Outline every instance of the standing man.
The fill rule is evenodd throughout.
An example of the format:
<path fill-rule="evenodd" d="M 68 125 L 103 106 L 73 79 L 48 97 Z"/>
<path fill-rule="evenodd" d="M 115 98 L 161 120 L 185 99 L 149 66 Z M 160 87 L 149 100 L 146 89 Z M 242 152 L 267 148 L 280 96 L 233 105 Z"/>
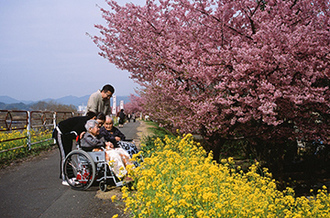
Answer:
<path fill-rule="evenodd" d="M 108 84 L 103 86 L 102 90 L 98 90 L 98 91 L 90 95 L 87 105 L 87 112 L 93 112 L 97 114 L 97 113 L 101 112 L 106 115 L 111 115 L 110 99 L 114 93 L 115 91 L 112 85 L 111 85 Z"/>

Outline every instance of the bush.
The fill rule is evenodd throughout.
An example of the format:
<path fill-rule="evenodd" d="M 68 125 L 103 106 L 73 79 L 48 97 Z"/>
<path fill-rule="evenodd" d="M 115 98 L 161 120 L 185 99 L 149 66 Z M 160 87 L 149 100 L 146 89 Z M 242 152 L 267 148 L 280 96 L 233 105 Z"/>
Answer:
<path fill-rule="evenodd" d="M 315 196 L 309 198 L 303 197 L 295 198 L 293 189 L 288 188 L 284 191 L 277 190 L 275 181 L 266 168 L 262 169 L 263 175 L 256 172 L 260 170 L 258 163 L 251 166 L 247 172 L 243 172 L 240 168 L 235 166 L 232 158 L 224 159 L 219 164 L 212 160 L 212 152 L 208 156 L 202 147 L 192 139 L 192 135 L 188 134 L 183 137 L 158 139 L 154 140 L 156 150 L 135 170 L 129 170 L 131 175 L 137 181 L 132 188 L 136 192 L 130 192 L 127 187 L 123 187 L 123 197 L 126 203 L 126 211 L 129 210 L 136 217 L 254 217 L 318 217 L 327 216 L 330 212 L 330 198 L 325 187 Z"/>
<path fill-rule="evenodd" d="M 156 139 L 160 140 L 164 142 L 165 137 L 169 137 L 171 138 L 175 137 L 175 135 L 171 133 L 171 132 L 164 128 L 159 126 L 157 123 L 149 121 L 145 121 L 150 125 L 149 129 L 153 136 L 147 135 L 149 136 L 145 136 L 142 140 L 143 147 L 140 149 L 144 152 L 144 156 L 147 157 L 149 157 L 156 151 L 157 147 L 156 143 L 155 145 Z"/>

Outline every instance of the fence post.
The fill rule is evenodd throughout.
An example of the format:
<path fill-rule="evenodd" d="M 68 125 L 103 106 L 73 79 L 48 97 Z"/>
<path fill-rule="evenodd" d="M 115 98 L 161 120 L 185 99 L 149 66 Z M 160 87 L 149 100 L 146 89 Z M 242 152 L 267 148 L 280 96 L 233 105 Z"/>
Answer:
<path fill-rule="evenodd" d="M 57 113 L 58 112 L 54 111 L 53 116 L 53 122 L 54 130 L 52 131 L 54 131 L 57 125 L 56 121 L 57 117 Z M 53 141 L 55 145 L 56 143 L 56 141 L 54 137 Z"/>
<path fill-rule="evenodd" d="M 31 131 L 30 133 L 31 129 L 31 115 L 30 111 L 27 111 L 28 115 L 27 130 L 27 143 L 28 149 L 30 152 L 31 148 Z"/>

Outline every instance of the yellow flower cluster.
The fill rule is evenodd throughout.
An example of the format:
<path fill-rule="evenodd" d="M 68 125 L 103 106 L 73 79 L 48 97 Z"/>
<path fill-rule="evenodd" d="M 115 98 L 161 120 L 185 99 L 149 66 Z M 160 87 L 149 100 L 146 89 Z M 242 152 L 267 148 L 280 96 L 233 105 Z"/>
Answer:
<path fill-rule="evenodd" d="M 52 138 L 52 131 L 50 130 L 36 131 L 32 130 L 30 131 L 31 139 L 31 143 Z"/>
<path fill-rule="evenodd" d="M 136 192 L 129 191 L 127 187 L 122 187 L 123 195 L 126 205 L 126 210 L 130 210 L 134 217 L 204 217 L 281 217 L 330 217 L 330 198 L 325 187 L 318 195 L 309 199 L 302 197 L 295 198 L 293 189 L 288 189 L 282 192 L 276 189 L 275 181 L 271 177 L 266 168 L 263 176 L 257 173 L 258 163 L 250 167 L 249 171 L 245 173 L 233 167 L 233 159 L 224 160 L 219 164 L 212 160 L 212 153 L 208 155 L 199 144 L 194 142 L 191 133 L 175 139 L 165 138 L 164 143 L 160 139 L 156 139 L 157 151 L 149 158 L 145 158 L 141 166 L 129 171 L 137 181 L 133 188 Z"/>
<path fill-rule="evenodd" d="M 9 158 L 18 154 L 22 149 L 11 150 L 10 149 L 23 145 L 26 145 L 27 143 L 27 138 L 23 138 L 22 137 L 26 137 L 26 130 L 22 132 L 17 130 L 12 130 L 14 131 L 6 132 L 0 132 L 0 151 L 7 150 L 9 149 L 10 151 L 0 153 L 0 158 Z M 7 140 L 11 140 L 13 141 L 5 141 Z M 12 140 L 14 139 L 16 139 L 18 140 Z M 21 138 L 23 139 L 18 139 L 19 138 Z"/>
<path fill-rule="evenodd" d="M 0 151 L 6 151 L 0 153 L 0 158 L 3 159 L 9 159 L 13 158 L 21 153 L 22 153 L 26 152 L 28 135 L 27 134 L 27 130 L 21 131 L 17 130 L 14 130 L 10 131 L 6 131 L 0 132 Z M 42 131 L 35 131 L 31 130 L 30 132 L 31 142 L 32 143 L 52 138 L 52 132 L 48 130 Z M 49 145 L 52 142 L 42 142 L 44 143 L 39 143 L 39 146 L 43 144 Z M 16 148 L 19 147 L 21 148 Z"/>

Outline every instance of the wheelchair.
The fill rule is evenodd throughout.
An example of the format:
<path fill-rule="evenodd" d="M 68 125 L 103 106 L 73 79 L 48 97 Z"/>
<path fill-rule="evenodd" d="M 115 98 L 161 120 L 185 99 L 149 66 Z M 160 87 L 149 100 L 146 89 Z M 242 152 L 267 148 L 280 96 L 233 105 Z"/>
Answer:
<path fill-rule="evenodd" d="M 91 185 L 95 183 L 99 183 L 99 189 L 104 192 L 107 190 L 108 185 L 122 186 L 126 183 L 124 181 L 120 181 L 115 175 L 108 164 L 105 158 L 105 151 L 87 152 L 83 150 L 80 146 L 80 139 L 76 132 L 70 132 L 76 135 L 77 149 L 70 152 L 66 157 L 63 166 L 63 170 L 65 178 L 68 183 L 72 189 L 77 190 L 86 190 L 91 187 Z M 132 149 L 128 152 L 132 159 L 134 152 L 139 152 L 135 145 L 132 141 L 126 142 L 127 141 L 117 143 L 126 151 L 127 147 L 136 148 L 132 150 Z M 139 163 L 134 163 L 136 167 Z M 124 144 L 126 146 L 121 146 Z"/>

